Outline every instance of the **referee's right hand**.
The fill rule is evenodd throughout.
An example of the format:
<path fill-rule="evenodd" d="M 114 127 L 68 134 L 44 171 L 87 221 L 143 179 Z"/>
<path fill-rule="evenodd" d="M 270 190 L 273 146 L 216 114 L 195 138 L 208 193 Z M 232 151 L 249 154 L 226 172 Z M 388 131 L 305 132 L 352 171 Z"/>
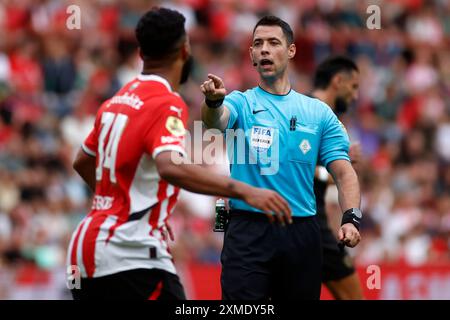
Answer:
<path fill-rule="evenodd" d="M 291 210 L 287 201 L 276 192 L 271 190 L 259 188 L 252 187 L 246 194 L 243 199 L 246 202 L 251 206 L 265 212 L 270 221 L 273 222 L 276 220 L 283 225 L 287 223 L 292 224 L 292 215 Z"/>
<path fill-rule="evenodd" d="M 220 100 L 226 97 L 227 92 L 225 88 L 223 80 L 219 77 L 213 74 L 208 74 L 209 79 L 204 82 L 200 87 L 200 88 L 206 99 L 214 101 L 215 100 Z"/>

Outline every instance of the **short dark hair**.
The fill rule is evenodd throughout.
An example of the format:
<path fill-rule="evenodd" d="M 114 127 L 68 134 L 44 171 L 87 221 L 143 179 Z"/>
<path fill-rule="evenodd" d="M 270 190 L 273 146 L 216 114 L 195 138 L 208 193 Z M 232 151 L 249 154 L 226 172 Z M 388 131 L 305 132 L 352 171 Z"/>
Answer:
<path fill-rule="evenodd" d="M 325 89 L 329 86 L 332 79 L 335 75 L 341 72 L 345 72 L 349 73 L 353 71 L 359 71 L 356 65 L 350 58 L 343 56 L 332 56 L 320 63 L 316 70 L 314 77 L 314 89 Z"/>
<path fill-rule="evenodd" d="M 181 40 L 185 37 L 186 33 L 184 25 L 185 21 L 185 17 L 177 11 L 161 7 L 154 7 L 143 15 L 136 26 L 135 33 L 139 46 L 144 57 L 157 60 L 164 59 L 179 50 Z"/>
<path fill-rule="evenodd" d="M 279 26 L 282 30 L 287 40 L 287 44 L 289 45 L 293 43 L 294 41 L 294 35 L 292 30 L 288 23 L 287 23 L 281 19 L 275 16 L 268 15 L 263 17 L 258 21 L 253 30 L 253 36 L 258 26 Z"/>

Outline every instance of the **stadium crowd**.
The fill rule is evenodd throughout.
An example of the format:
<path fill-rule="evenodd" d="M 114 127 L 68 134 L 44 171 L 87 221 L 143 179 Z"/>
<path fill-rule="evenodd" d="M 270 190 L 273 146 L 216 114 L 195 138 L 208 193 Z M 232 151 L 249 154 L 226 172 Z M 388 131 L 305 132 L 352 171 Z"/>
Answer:
<path fill-rule="evenodd" d="M 66 250 L 71 233 L 90 206 L 91 194 L 71 166 L 75 153 L 90 130 L 99 105 L 140 72 L 141 65 L 134 37 L 134 28 L 139 17 L 154 4 L 177 9 L 186 16 L 195 65 L 192 77 L 181 93 L 190 107 L 190 124 L 199 119 L 202 96 L 199 87 L 210 71 L 224 78 L 228 91 L 255 86 L 258 78 L 248 55 L 252 29 L 260 16 L 269 13 L 280 16 L 293 27 L 296 38 L 297 53 L 290 77 L 296 91 L 309 93 L 315 66 L 330 54 L 344 54 L 355 59 L 360 70 L 360 98 L 343 120 L 352 141 L 361 143 L 363 160 L 358 166 L 363 198 L 362 244 L 350 251 L 359 265 L 383 263 L 403 263 L 414 265 L 429 263 L 450 265 L 450 0 L 407 0 L 377 1 L 337 0 L 248 0 L 175 0 L 171 1 L 117 0 L 4 0 L 0 5 L 0 298 L 37 297 L 36 291 L 11 289 L 24 282 L 45 283 L 51 278 L 56 285 L 38 293 L 41 298 L 64 297 L 64 266 Z M 184 192 L 172 218 L 176 241 L 172 243 L 175 259 L 182 273 L 184 262 L 194 261 L 219 264 L 222 234 L 213 232 L 214 198 Z M 70 15 L 65 9 L 74 3 L 81 8 L 81 29 L 68 29 L 65 22 Z M 340 214 L 336 193 L 331 189 L 327 196 L 329 215 L 337 230 Z M 381 10 L 380 29 L 368 29 L 366 22 L 370 15 L 365 9 L 375 3 Z M 205 169 L 226 172 L 226 163 Z"/>

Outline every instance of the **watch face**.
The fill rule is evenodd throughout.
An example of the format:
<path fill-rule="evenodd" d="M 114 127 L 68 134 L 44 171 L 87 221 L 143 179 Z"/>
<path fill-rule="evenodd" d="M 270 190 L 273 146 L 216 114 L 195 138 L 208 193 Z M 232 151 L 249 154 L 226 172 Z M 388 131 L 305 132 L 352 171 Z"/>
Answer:
<path fill-rule="evenodd" d="M 354 208 L 353 210 L 353 214 L 355 214 L 355 216 L 361 219 L 362 217 L 362 213 L 360 209 Z"/>

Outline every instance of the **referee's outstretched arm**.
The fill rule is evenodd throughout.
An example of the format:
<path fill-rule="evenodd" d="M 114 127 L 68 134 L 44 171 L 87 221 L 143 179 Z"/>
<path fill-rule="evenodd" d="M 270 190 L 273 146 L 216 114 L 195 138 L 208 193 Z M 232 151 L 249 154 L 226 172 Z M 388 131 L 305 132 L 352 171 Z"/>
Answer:
<path fill-rule="evenodd" d="M 204 82 L 200 87 L 201 91 L 205 96 L 205 100 L 202 105 L 202 119 L 205 124 L 208 128 L 215 128 L 221 131 L 225 130 L 229 121 L 230 113 L 227 107 L 222 104 L 227 92 L 222 79 L 214 74 L 208 74 L 209 79 Z"/>
<path fill-rule="evenodd" d="M 360 190 L 358 178 L 350 162 L 345 160 L 335 160 L 328 165 L 328 169 L 336 183 L 338 191 L 339 202 L 341 209 L 344 214 L 350 210 L 355 209 L 359 210 L 361 201 Z M 343 223 L 338 234 L 339 240 L 349 247 L 355 247 L 360 242 L 361 238 L 358 230 L 360 217 L 355 217 L 349 220 L 343 218 Z"/>

